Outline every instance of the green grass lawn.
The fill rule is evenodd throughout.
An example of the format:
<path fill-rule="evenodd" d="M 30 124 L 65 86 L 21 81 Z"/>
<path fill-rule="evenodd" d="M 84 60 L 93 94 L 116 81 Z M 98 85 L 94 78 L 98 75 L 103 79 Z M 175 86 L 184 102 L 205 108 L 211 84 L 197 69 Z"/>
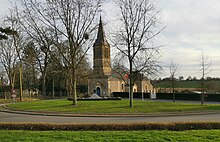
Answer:
<path fill-rule="evenodd" d="M 220 140 L 220 130 L 198 130 L 177 132 L 175 131 L 16 131 L 0 130 L 0 141 L 3 142 L 15 142 L 19 141 L 26 142 L 67 142 L 82 141 L 97 142 L 110 141 L 114 142 L 121 141 L 139 141 L 160 142 L 164 142 L 168 141 L 173 142 L 180 142 L 178 141 L 187 142 L 219 142 Z"/>
<path fill-rule="evenodd" d="M 11 100 L 0 99 L 0 104 L 5 103 L 9 103 L 10 101 Z"/>
<path fill-rule="evenodd" d="M 196 112 L 207 111 L 220 110 L 220 105 L 204 105 L 202 106 L 199 104 L 177 103 L 167 102 L 148 101 L 134 100 L 134 107 L 132 108 L 129 107 L 129 100 L 113 101 L 78 101 L 78 106 L 74 107 L 73 105 L 72 107 L 72 102 L 67 100 L 43 100 L 45 101 L 25 102 L 17 103 L 9 105 L 8 107 L 21 110 L 42 111 L 60 112 L 77 113 L 90 113 L 103 114 L 116 113 L 114 114 L 123 113 L 128 113 L 132 114 L 139 113 L 147 113 L 168 112 L 186 112 L 184 111 L 191 112 L 191 111 Z"/>

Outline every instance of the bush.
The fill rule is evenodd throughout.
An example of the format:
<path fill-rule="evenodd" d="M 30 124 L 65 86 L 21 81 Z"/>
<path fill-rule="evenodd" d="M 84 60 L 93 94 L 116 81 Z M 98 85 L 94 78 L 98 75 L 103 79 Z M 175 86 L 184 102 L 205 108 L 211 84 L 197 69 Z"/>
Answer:
<path fill-rule="evenodd" d="M 0 123 L 0 130 L 23 130 L 44 131 L 54 130 L 71 131 L 110 131 L 112 130 L 117 131 L 121 130 L 122 131 L 143 130 L 171 130 L 175 131 L 194 130 L 205 130 L 216 129 L 220 129 L 220 122 L 175 122 L 171 123 L 141 123 L 121 124 L 61 124 L 41 123 Z"/>

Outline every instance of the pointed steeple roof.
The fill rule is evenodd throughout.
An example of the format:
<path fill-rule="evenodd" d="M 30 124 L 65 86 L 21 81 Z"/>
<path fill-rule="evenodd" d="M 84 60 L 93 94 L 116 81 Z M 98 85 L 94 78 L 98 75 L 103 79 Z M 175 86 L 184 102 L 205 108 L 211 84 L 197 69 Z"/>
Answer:
<path fill-rule="evenodd" d="M 100 18 L 98 30 L 98 33 L 97 38 L 94 45 L 97 46 L 104 44 L 108 44 L 108 42 L 107 42 L 104 30 L 101 15 Z"/>

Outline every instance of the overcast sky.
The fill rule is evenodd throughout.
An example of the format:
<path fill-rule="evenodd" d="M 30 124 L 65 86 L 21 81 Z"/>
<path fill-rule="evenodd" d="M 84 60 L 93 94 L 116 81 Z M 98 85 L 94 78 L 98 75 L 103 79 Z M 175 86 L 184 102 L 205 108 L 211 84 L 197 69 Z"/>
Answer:
<path fill-rule="evenodd" d="M 207 57 L 208 55 L 208 59 L 212 61 L 211 72 L 207 76 L 213 76 L 220 77 L 220 0 L 160 0 L 161 14 L 162 20 L 165 24 L 166 28 L 161 37 L 161 41 L 164 43 L 167 43 L 167 45 L 162 51 L 162 60 L 165 64 L 169 64 L 169 61 L 172 59 L 179 65 L 181 70 L 179 74 L 186 76 L 192 75 L 193 76 L 201 77 L 200 70 L 199 72 L 202 50 Z"/>
<path fill-rule="evenodd" d="M 194 76 L 201 78 L 200 64 L 202 51 L 204 52 L 205 56 L 208 56 L 209 61 L 212 61 L 211 71 L 208 76 L 216 77 L 220 77 L 220 0 L 157 0 L 158 6 L 161 10 L 160 16 L 161 18 L 161 22 L 167 27 L 160 36 L 159 41 L 162 45 L 167 45 L 161 49 L 161 59 L 160 59 L 164 66 L 168 66 L 170 63 L 171 59 L 178 64 L 180 69 L 177 76 L 183 75 L 186 79 L 189 75 Z M 9 0 L 0 0 L 0 16 L 4 15 L 6 11 L 9 6 Z M 110 27 L 112 22 L 111 21 L 112 17 L 108 13 L 108 17 L 109 21 L 106 21 L 107 24 L 105 28 Z M 165 70 L 161 77 L 169 77 L 169 70 L 165 67 Z M 107 12 L 111 11 L 111 13 L 114 13 L 114 7 L 109 3 Z"/>

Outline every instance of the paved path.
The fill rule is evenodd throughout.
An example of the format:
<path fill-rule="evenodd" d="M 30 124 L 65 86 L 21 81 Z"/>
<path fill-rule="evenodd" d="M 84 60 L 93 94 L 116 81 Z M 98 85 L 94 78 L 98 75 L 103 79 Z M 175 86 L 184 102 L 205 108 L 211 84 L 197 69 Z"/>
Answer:
<path fill-rule="evenodd" d="M 134 117 L 86 117 L 72 117 L 52 116 L 46 116 L 36 115 L 18 114 L 12 113 L 0 112 L 0 122 L 38 122 L 47 123 L 45 122 L 52 123 L 125 123 L 144 122 L 193 122 L 197 121 L 202 122 L 200 121 L 216 122 L 220 122 L 220 114 L 208 114 L 198 115 L 178 116 L 173 116 L 147 117 L 138 117 L 140 116 Z"/>

